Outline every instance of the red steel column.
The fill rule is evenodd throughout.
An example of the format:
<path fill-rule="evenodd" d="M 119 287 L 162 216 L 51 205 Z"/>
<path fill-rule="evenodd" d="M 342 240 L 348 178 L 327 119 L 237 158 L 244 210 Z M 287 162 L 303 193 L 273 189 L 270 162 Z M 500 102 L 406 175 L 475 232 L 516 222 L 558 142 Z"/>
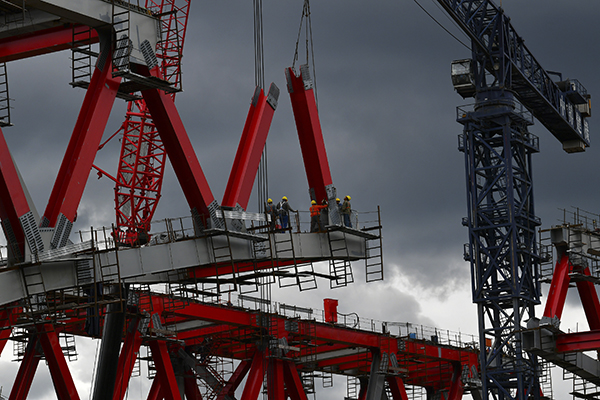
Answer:
<path fill-rule="evenodd" d="M 23 400 L 27 398 L 36 370 L 40 360 L 40 356 L 37 350 L 37 346 L 39 342 L 37 336 L 31 336 L 26 348 L 23 360 L 22 360 L 12 389 L 8 400 Z"/>
<path fill-rule="evenodd" d="M 408 396 L 406 390 L 403 380 L 398 376 L 390 376 L 386 378 L 389 385 L 392 395 L 393 400 L 408 400 Z"/>
<path fill-rule="evenodd" d="M 284 383 L 283 360 L 273 358 L 269 360 L 267 376 L 267 386 L 268 400 L 286 400 Z"/>
<path fill-rule="evenodd" d="M 223 197 L 222 206 L 231 207 L 239 205 L 246 211 L 264 147 L 267 139 L 268 133 L 277 104 L 279 90 L 276 85 L 272 83 L 266 97 L 262 88 L 257 87 L 255 91 L 234 161 L 227 186 Z"/>
<path fill-rule="evenodd" d="M 121 81 L 120 77 L 112 78 L 112 41 L 109 33 L 100 33 L 102 49 L 100 59 L 106 54 L 105 62 L 96 66 L 61 166 L 41 223 L 42 226 L 59 227 L 66 225 L 62 232 L 55 232 L 52 242 L 53 247 L 61 247 L 66 242 L 89 175 Z"/>
<path fill-rule="evenodd" d="M 41 344 L 50 371 L 57 396 L 59 400 L 78 400 L 79 398 L 77 391 L 59 342 L 58 336 L 52 325 L 48 324 L 38 327 L 39 340 Z"/>
<path fill-rule="evenodd" d="M 256 351 L 253 357 L 252 364 L 250 368 L 245 386 L 240 400 L 257 400 L 263 382 L 264 374 L 264 358 L 265 354 L 261 351 Z"/>
<path fill-rule="evenodd" d="M 326 187 L 332 185 L 332 181 L 316 103 L 312 83 L 307 64 L 300 67 L 301 72 L 300 76 L 296 76 L 292 68 L 286 68 L 286 78 L 298 134 L 308 182 L 311 199 L 315 200 L 320 204 L 322 200 L 329 198 Z"/>
<path fill-rule="evenodd" d="M 284 379 L 286 387 L 287 392 L 291 400 L 307 400 L 306 394 L 297 370 L 295 364 L 291 361 L 282 361 L 283 367 Z"/>
<path fill-rule="evenodd" d="M 568 275 L 571 270 L 571 265 L 568 257 L 565 253 L 559 254 L 559 259 L 556 264 L 551 283 L 548 293 L 548 297 L 543 315 L 545 317 L 552 318 L 556 317 L 560 319 L 562 315 L 568 289 L 570 279 Z"/>
<path fill-rule="evenodd" d="M 187 201 L 193 213 L 198 212 L 196 218 L 201 217 L 203 227 L 208 226 L 204 221 L 210 220 L 211 214 L 210 210 L 217 205 L 201 167 L 185 128 L 171 96 L 158 89 L 148 89 L 142 91 L 142 95 L 147 105 L 155 125 L 163 142 L 166 151 Z M 140 74 L 151 75 L 147 69 L 140 68 Z M 152 75 L 157 76 L 159 72 L 156 66 L 152 71 Z"/>
<path fill-rule="evenodd" d="M 157 372 L 154 380 L 160 380 L 161 394 L 167 400 L 180 400 L 181 396 L 171 362 L 166 343 L 161 340 L 154 340 L 149 342 L 149 345 L 151 349 Z"/>
<path fill-rule="evenodd" d="M 160 380 L 159 378 L 155 376 L 152 383 L 147 399 L 148 400 L 161 400 L 164 398 L 161 394 L 161 387 Z"/>
<path fill-rule="evenodd" d="M 587 281 L 577 281 L 576 284 L 590 329 L 591 330 L 596 330 L 600 329 L 600 304 L 594 283 Z M 592 276 L 588 267 L 583 269 L 582 273 L 587 276 Z"/>
<path fill-rule="evenodd" d="M 137 358 L 142 341 L 142 336 L 138 328 L 140 320 L 139 317 L 134 317 L 129 324 L 125 341 L 121 349 L 118 363 L 113 400 L 122 400 L 127 390 L 132 371 Z"/>
<path fill-rule="evenodd" d="M 226 384 L 217 395 L 217 400 L 223 400 L 226 398 L 233 398 L 236 390 L 248 372 L 251 366 L 250 362 L 246 360 L 242 360 Z"/>
<path fill-rule="evenodd" d="M 461 400 L 463 395 L 464 389 L 464 385 L 461 379 L 461 363 L 453 363 L 453 372 L 450 389 L 449 391 L 447 400 Z"/>
<path fill-rule="evenodd" d="M 196 378 L 192 372 L 189 370 L 184 378 L 184 382 L 185 394 L 186 400 L 203 400 L 197 384 Z"/>
<path fill-rule="evenodd" d="M 2 221 L 2 226 L 10 251 L 10 256 L 15 258 L 17 262 L 22 262 L 25 255 L 25 241 L 26 243 L 25 230 L 21 222 L 26 220 L 26 215 L 31 211 L 15 165 L 2 132 L 0 129 L 0 217 Z M 43 248 L 38 249 L 37 246 L 43 246 L 30 238 L 30 247 L 32 251 L 43 250 Z M 38 224 L 34 220 L 32 225 Z M 31 227 L 37 229 L 37 225 Z"/>

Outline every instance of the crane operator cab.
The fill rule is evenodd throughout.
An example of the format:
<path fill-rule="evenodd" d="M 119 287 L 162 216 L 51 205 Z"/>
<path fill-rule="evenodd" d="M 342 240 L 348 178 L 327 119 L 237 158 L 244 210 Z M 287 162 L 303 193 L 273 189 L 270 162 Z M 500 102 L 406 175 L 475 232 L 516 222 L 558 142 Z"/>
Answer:
<path fill-rule="evenodd" d="M 473 60 L 471 59 L 453 60 L 451 67 L 451 77 L 454 88 L 463 98 L 472 97 L 476 94 L 476 86 L 474 81 L 473 66 Z"/>

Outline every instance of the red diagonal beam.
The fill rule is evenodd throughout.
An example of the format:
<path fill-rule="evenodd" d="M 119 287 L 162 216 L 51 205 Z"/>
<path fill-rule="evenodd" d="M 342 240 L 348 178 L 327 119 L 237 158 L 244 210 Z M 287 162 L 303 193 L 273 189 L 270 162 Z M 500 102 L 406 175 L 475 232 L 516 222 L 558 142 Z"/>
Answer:
<path fill-rule="evenodd" d="M 256 88 L 248 114 L 226 189 L 223 197 L 222 206 L 229 207 L 234 207 L 239 204 L 245 210 L 248 204 L 264 147 L 267 139 L 268 133 L 276 107 L 279 91 L 276 85 L 272 82 L 268 98 L 260 87 Z M 272 100 L 268 102 L 270 96 Z"/>
<path fill-rule="evenodd" d="M 20 180 L 16 167 L 14 163 L 3 134 L 0 129 L 0 217 L 2 221 L 2 226 L 12 257 L 15 257 L 18 262 L 22 261 L 25 254 L 25 233 L 20 218 L 27 214 L 30 210 L 26 195 Z"/>
<path fill-rule="evenodd" d="M 141 92 L 146 103 L 172 165 L 191 210 L 196 211 L 203 219 L 202 224 L 207 227 L 206 221 L 210 219 L 209 205 L 213 202 L 214 198 L 185 128 L 171 96 L 158 89 L 148 89 Z M 152 73 L 146 68 L 140 67 L 139 72 L 147 76 L 151 75 L 158 77 L 160 73 L 157 67 L 153 68 Z"/>
<path fill-rule="evenodd" d="M 263 382 L 265 370 L 264 365 L 265 361 L 265 355 L 263 351 L 256 351 L 253 357 L 252 362 L 244 388 L 242 393 L 241 400 L 257 400 Z"/>
<path fill-rule="evenodd" d="M 600 329 L 600 303 L 596 289 L 595 284 L 589 281 L 581 280 L 576 282 L 577 289 L 580 297 L 589 326 L 591 330 L 596 330 Z M 587 276 L 592 276 L 588 267 L 583 269 L 582 273 Z"/>
<path fill-rule="evenodd" d="M 292 68 L 286 69 L 287 86 L 289 91 L 307 177 L 311 198 L 319 203 L 328 196 L 325 188 L 332 184 L 332 180 L 316 104 L 314 93 L 307 66 L 302 66 L 300 76 L 296 76 Z"/>
<path fill-rule="evenodd" d="M 299 375 L 294 363 L 288 360 L 281 360 L 283 368 L 283 374 L 287 392 L 291 400 L 307 400 L 307 397 L 303 387 L 302 382 Z"/>
<path fill-rule="evenodd" d="M 50 371 L 57 396 L 59 400 L 78 400 L 79 398 L 76 388 L 60 345 L 58 335 L 51 325 L 47 324 L 38 327 L 39 339 Z"/>
<path fill-rule="evenodd" d="M 142 341 L 142 336 L 138 328 L 140 320 L 139 317 L 134 317 L 130 322 L 127 331 L 126 337 L 120 353 L 117 369 L 117 377 L 115 383 L 115 388 L 113 400 L 122 400 L 127 390 L 132 371 L 136 361 Z"/>
<path fill-rule="evenodd" d="M 161 387 L 160 380 L 159 378 L 155 376 L 152 383 L 147 399 L 148 400 L 162 400 L 164 397 L 161 396 Z"/>
<path fill-rule="evenodd" d="M 242 360 L 226 384 L 217 395 L 217 400 L 223 400 L 227 397 L 233 397 L 238 386 L 239 386 L 250 369 L 251 363 L 246 360 Z"/>
<path fill-rule="evenodd" d="M 184 380 L 184 384 L 185 396 L 186 400 L 203 400 L 197 384 L 195 375 L 191 371 L 187 371 Z"/>
<path fill-rule="evenodd" d="M 408 396 L 406 390 L 403 380 L 398 376 L 388 376 L 386 379 L 388 383 L 390 390 L 392 394 L 392 400 L 408 400 Z"/>
<path fill-rule="evenodd" d="M 181 398 L 176 379 L 169 355 L 167 347 L 165 342 L 161 340 L 154 340 L 149 342 L 149 345 L 152 352 L 152 357 L 155 363 L 157 372 L 155 379 L 160 380 L 160 390 L 161 396 L 168 400 L 180 400 Z"/>
<path fill-rule="evenodd" d="M 545 309 L 543 315 L 545 317 L 552 318 L 556 317 L 560 319 L 563 311 L 570 280 L 569 275 L 568 275 L 572 267 L 569 261 L 569 257 L 563 253 L 559 255 L 559 259 L 556 264 L 548 294 Z"/>
<path fill-rule="evenodd" d="M 12 36 L 0 39 L 0 62 L 7 62 L 31 57 L 69 49 L 72 48 L 73 34 L 73 28 L 76 34 L 83 32 L 90 28 L 78 25 L 66 24 L 60 26 L 36 31 L 31 33 L 16 36 Z M 90 34 L 90 39 L 76 43 L 76 46 L 81 46 L 98 42 L 98 35 L 93 29 Z"/>
<path fill-rule="evenodd" d="M 461 363 L 453 363 L 453 373 L 450 388 L 448 395 L 447 400 L 461 400 L 464 392 L 464 385 L 461 379 Z"/>
<path fill-rule="evenodd" d="M 112 67 L 112 49 L 107 45 L 103 51 L 108 55 L 104 64 L 96 66 L 68 146 L 47 206 L 42 221 L 43 225 L 52 227 L 56 225 L 58 217 L 62 214 L 72 224 L 91 169 L 121 81 L 120 77 L 113 78 L 111 73 Z"/>
<path fill-rule="evenodd" d="M 8 400 L 17 400 L 26 399 L 30 389 L 38 365 L 40 360 L 40 355 L 38 354 L 37 347 L 39 341 L 37 336 L 32 336 L 29 340 L 15 380 Z"/>

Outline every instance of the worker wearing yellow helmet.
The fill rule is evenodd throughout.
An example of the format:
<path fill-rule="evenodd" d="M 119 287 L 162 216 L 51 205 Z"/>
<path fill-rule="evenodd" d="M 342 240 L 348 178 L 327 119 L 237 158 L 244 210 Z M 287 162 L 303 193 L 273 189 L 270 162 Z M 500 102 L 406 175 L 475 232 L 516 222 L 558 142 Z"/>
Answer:
<path fill-rule="evenodd" d="M 271 230 L 274 231 L 276 227 L 277 213 L 276 207 L 273 203 L 271 198 L 268 198 L 266 207 L 265 208 L 265 213 L 266 213 L 269 224 Z"/>
<path fill-rule="evenodd" d="M 311 232 L 317 232 L 321 230 L 320 217 L 320 213 L 322 209 L 327 207 L 327 204 L 323 205 L 317 205 L 317 201 L 313 200 L 311 202 L 310 212 L 311 220 Z"/>
<path fill-rule="evenodd" d="M 295 210 L 289 205 L 288 200 L 286 196 L 283 196 L 281 201 L 277 206 L 277 211 L 278 211 L 282 229 L 286 229 L 288 228 L 289 220 L 289 215 L 290 211 L 293 212 L 297 212 L 297 210 Z"/>
<path fill-rule="evenodd" d="M 344 199 L 344 201 L 341 207 L 340 211 L 342 215 L 344 226 L 349 227 L 351 228 L 352 226 L 350 218 L 351 212 L 351 207 L 350 200 L 351 198 L 348 194 Z"/>

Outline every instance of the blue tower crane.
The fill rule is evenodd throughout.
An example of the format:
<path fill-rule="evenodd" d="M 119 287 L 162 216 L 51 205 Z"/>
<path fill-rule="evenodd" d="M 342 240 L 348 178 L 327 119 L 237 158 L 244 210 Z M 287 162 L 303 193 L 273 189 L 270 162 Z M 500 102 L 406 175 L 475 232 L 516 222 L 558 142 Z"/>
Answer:
<path fill-rule="evenodd" d="M 534 306 L 540 303 L 540 286 L 538 278 L 539 257 L 535 230 L 542 222 L 535 216 L 531 160 L 532 154 L 539 151 L 539 139 L 527 130 L 535 116 L 560 142 L 567 153 L 582 152 L 589 144 L 589 131 L 587 119 L 590 115 L 590 96 L 577 80 L 553 80 L 550 73 L 543 69 L 518 35 L 502 9 L 489 0 L 439 0 L 437 1 L 471 39 L 472 58 L 452 62 L 452 79 L 454 87 L 463 98 L 475 97 L 474 108 L 458 107 L 457 121 L 465 127 L 459 138 L 459 150 L 465 154 L 468 214 L 463 223 L 469 230 L 469 244 L 465 246 L 465 258 L 471 264 L 473 298 L 478 310 L 481 372 L 483 399 L 541 399 L 537 358 L 523 349 L 521 333 L 528 320 L 535 317 Z"/>

